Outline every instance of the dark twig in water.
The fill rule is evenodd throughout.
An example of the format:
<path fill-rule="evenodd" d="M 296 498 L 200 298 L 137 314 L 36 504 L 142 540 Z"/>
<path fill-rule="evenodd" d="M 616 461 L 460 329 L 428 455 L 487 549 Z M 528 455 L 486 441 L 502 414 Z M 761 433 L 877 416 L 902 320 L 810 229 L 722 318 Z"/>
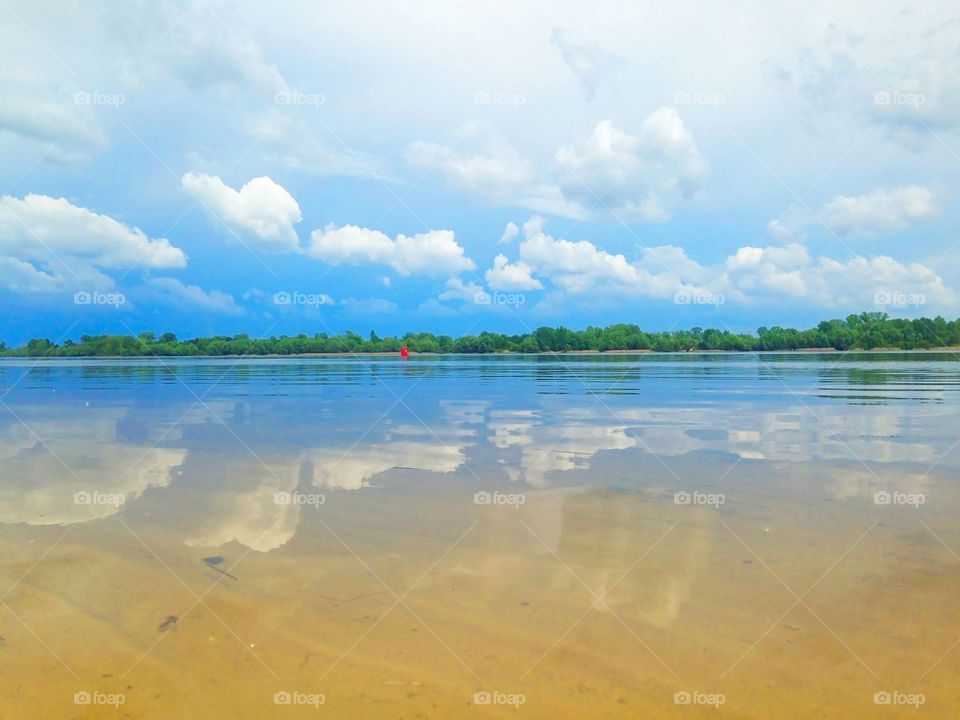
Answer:
<path fill-rule="evenodd" d="M 225 559 L 221 556 L 211 556 L 213 557 L 204 558 L 203 561 L 209 568 L 236 581 L 239 579 L 228 572 L 217 567 L 216 566 L 222 563 Z"/>
<path fill-rule="evenodd" d="M 158 631 L 164 632 L 175 628 L 179 620 L 178 616 L 173 615 L 169 615 L 158 627 Z"/>

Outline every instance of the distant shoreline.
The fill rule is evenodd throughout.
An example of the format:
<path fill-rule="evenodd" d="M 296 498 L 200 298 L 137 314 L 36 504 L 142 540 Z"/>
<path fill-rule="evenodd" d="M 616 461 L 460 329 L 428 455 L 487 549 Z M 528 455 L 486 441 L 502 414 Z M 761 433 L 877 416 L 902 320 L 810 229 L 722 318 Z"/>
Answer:
<path fill-rule="evenodd" d="M 697 349 L 685 351 L 659 351 L 646 349 L 601 351 L 595 350 L 549 351 L 523 353 L 504 351 L 487 353 L 425 352 L 410 352 L 408 357 L 498 357 L 509 356 L 526 357 L 580 355 L 603 356 L 658 355 L 764 355 L 809 354 L 920 353 L 930 354 L 960 352 L 960 345 L 928 348 L 880 348 L 839 350 L 835 348 L 804 348 L 780 350 L 709 350 Z M 168 359 L 172 361 L 184 359 L 235 359 L 242 358 L 259 359 L 292 358 L 379 357 L 401 357 L 397 351 L 376 352 L 330 352 L 308 353 L 232 354 L 202 355 L 158 355 L 154 354 L 124 355 L 31 356 L 14 355 L 0 356 L 0 362 L 7 360 L 31 360 L 42 361 L 71 360 L 117 360 Z"/>
<path fill-rule="evenodd" d="M 687 330 L 645 331 L 637 325 L 625 323 L 574 330 L 563 327 L 542 327 L 519 334 L 484 332 L 456 337 L 428 332 L 408 332 L 401 336 L 380 337 L 372 330 L 367 337 L 351 331 L 330 335 L 326 333 L 287 335 L 254 338 L 245 333 L 181 339 L 173 333 L 142 332 L 137 335 L 80 335 L 79 342 L 69 339 L 56 343 L 47 338 L 35 338 L 15 349 L 0 342 L 0 357 L 271 357 L 280 356 L 319 357 L 345 355 L 393 355 L 405 350 L 415 354 L 615 354 L 750 352 L 798 352 L 819 353 L 864 351 L 878 352 L 926 350 L 960 350 L 960 319 L 928 318 L 891 318 L 882 312 L 865 312 L 840 319 L 825 320 L 808 329 L 760 326 L 755 334 L 737 333 L 727 329 L 693 327 Z"/>

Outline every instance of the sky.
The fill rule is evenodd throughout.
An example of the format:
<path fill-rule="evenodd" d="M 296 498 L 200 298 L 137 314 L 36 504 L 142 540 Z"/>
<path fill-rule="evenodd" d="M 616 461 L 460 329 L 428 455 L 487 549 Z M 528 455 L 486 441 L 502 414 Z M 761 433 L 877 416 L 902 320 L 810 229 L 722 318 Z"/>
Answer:
<path fill-rule="evenodd" d="M 897 317 L 960 316 L 960 211 L 960 7 L 952 2 L 485 2 L 106 2 L 74 3 L 2 0 L 0 12 L 0 340 L 11 346 L 39 336 L 58 342 L 84 334 L 174 331 L 180 338 L 214 334 L 262 336 L 353 330 L 362 334 L 524 332 L 543 325 L 576 328 L 627 321 L 655 331 L 701 326 L 753 332 L 759 325 L 809 327 L 822 319 L 875 310 Z"/>

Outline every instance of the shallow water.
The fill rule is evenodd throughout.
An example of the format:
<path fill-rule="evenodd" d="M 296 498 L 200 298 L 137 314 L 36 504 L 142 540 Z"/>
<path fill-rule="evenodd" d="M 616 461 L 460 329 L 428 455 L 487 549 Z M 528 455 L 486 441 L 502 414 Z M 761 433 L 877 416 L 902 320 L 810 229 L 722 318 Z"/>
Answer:
<path fill-rule="evenodd" d="M 960 364 L 953 353 L 476 357 L 96 360 L 0 362 L 0 718 L 507 717 L 914 717 L 955 718 L 960 704 L 960 494 L 959 490 Z"/>

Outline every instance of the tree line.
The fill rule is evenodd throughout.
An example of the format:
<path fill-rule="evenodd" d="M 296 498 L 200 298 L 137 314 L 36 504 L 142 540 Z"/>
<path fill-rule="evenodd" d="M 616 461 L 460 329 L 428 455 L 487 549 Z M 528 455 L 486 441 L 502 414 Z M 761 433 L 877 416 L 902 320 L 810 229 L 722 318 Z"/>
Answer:
<path fill-rule="evenodd" d="M 803 330 L 778 327 L 760 327 L 755 335 L 734 333 L 727 330 L 695 328 L 676 331 L 646 332 L 634 324 L 616 324 L 603 328 L 591 326 L 583 330 L 571 330 L 564 327 L 541 327 L 532 332 L 512 335 L 488 332 L 456 338 L 424 332 L 381 338 L 372 330 L 366 338 L 354 332 L 253 338 L 246 334 L 180 340 L 172 333 L 143 332 L 138 335 L 81 335 L 79 342 L 68 340 L 59 345 L 46 338 L 33 339 L 19 347 L 9 348 L 0 341 L 0 356 L 19 357 L 285 355 L 315 353 L 397 353 L 404 345 L 410 352 L 431 353 L 516 353 L 647 350 L 661 352 L 696 351 L 777 351 L 820 348 L 840 350 L 885 348 L 918 349 L 960 346 L 960 318 L 950 321 L 941 318 L 895 319 L 882 312 L 865 312 L 842 319 L 824 320 L 815 327 Z"/>

